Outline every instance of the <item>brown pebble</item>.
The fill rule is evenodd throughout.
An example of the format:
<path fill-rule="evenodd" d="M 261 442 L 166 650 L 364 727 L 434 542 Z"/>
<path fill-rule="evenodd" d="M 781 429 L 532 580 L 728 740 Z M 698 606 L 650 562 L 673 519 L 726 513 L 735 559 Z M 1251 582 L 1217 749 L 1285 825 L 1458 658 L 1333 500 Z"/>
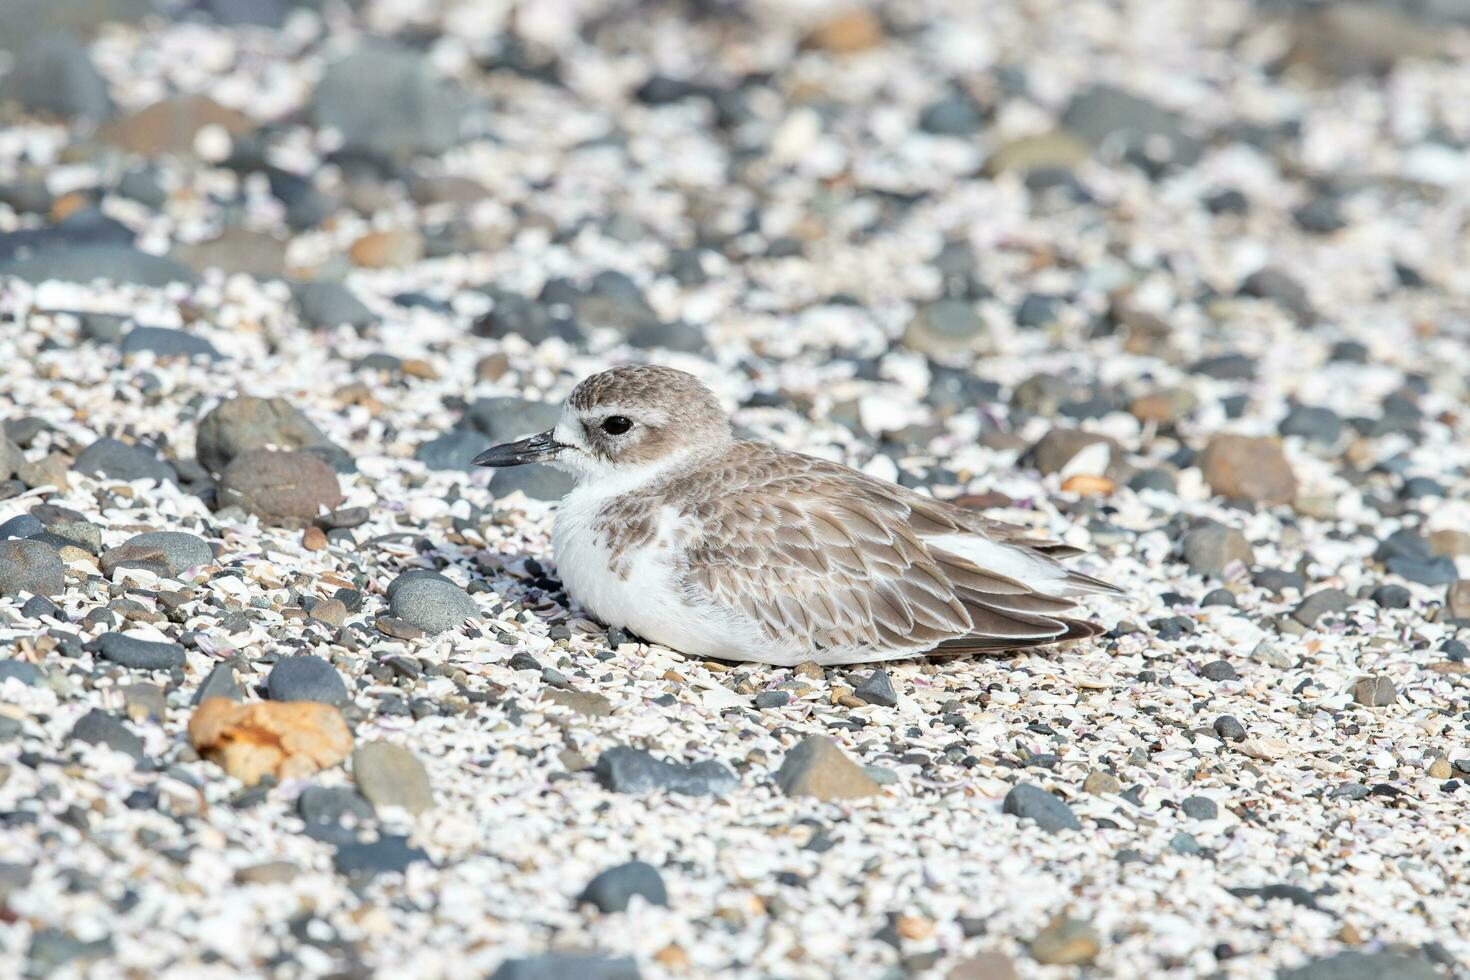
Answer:
<path fill-rule="evenodd" d="M 305 529 L 302 536 L 302 544 L 305 549 L 312 552 L 318 552 L 326 549 L 328 542 L 324 531 L 313 524 Z"/>
<path fill-rule="evenodd" d="M 804 46 L 839 54 L 852 54 L 873 48 L 884 42 L 884 31 L 882 23 L 876 14 L 867 9 L 853 9 L 836 15 L 815 27 L 805 38 Z"/>

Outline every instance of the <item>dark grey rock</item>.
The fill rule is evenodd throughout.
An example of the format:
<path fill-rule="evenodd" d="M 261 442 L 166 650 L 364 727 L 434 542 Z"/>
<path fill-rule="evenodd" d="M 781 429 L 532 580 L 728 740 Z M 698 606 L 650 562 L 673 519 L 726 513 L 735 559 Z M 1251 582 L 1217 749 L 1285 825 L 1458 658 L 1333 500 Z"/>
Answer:
<path fill-rule="evenodd" d="M 1340 230 L 1347 226 L 1347 219 L 1342 213 L 1339 201 L 1335 197 L 1320 195 L 1292 210 L 1293 219 L 1302 230 L 1315 234 L 1329 234 Z"/>
<path fill-rule="evenodd" d="M 44 526 L 40 521 L 30 514 L 21 514 L 0 523 L 0 540 L 27 538 L 40 533 L 44 530 Z"/>
<path fill-rule="evenodd" d="M 1237 606 L 1235 594 L 1228 589 L 1218 588 L 1208 592 L 1201 598 L 1200 603 L 1201 607 L 1218 606 L 1224 606 L 1233 607 Z"/>
<path fill-rule="evenodd" d="M 1215 801 L 1207 797 L 1199 796 L 1191 796 L 1182 801 L 1181 808 L 1186 815 L 1196 820 L 1209 820 L 1216 819 L 1219 814 L 1219 808 Z"/>
<path fill-rule="evenodd" d="M 561 406 L 555 403 L 512 397 L 477 398 L 466 410 L 463 421 L 493 442 L 498 443 L 545 431 L 556 425 L 561 415 Z"/>
<path fill-rule="evenodd" d="M 945 297 L 922 305 L 916 310 L 905 331 L 903 338 L 904 345 L 912 350 L 947 362 L 962 357 L 973 357 L 974 351 L 984 343 L 989 333 L 989 328 L 972 301 L 963 298 Z"/>
<path fill-rule="evenodd" d="M 158 11 L 151 0 L 8 0 L 0 5 L 0 50 L 17 52 L 47 35 L 60 32 L 85 37 L 96 31 L 100 24 L 110 22 L 135 23 Z"/>
<path fill-rule="evenodd" d="M 1068 804 L 1034 784 L 1023 783 L 1016 786 L 1008 792 L 1003 802 L 1002 812 L 1022 818 L 1031 818 L 1044 832 L 1053 833 L 1066 829 L 1081 830 L 1081 824 Z"/>
<path fill-rule="evenodd" d="M 1352 601 L 1350 596 L 1342 589 L 1331 588 L 1321 590 L 1304 598 L 1292 613 L 1292 618 L 1304 626 L 1313 627 L 1322 616 L 1341 614 L 1348 608 Z"/>
<path fill-rule="evenodd" d="M 658 316 L 646 300 L 640 287 L 626 274 L 611 270 L 606 270 L 596 275 L 586 289 L 572 292 L 570 302 L 579 326 L 590 328 L 611 328 L 625 334 L 658 321 Z"/>
<path fill-rule="evenodd" d="M 55 33 L 41 38 L 21 48 L 11 69 L 0 83 L 0 100 L 13 100 L 29 110 L 67 119 L 86 118 L 96 121 L 105 119 L 112 114 L 113 106 L 105 81 L 92 62 L 87 48 L 73 36 Z"/>
<path fill-rule="evenodd" d="M 1064 127 L 1096 146 L 1118 143 L 1128 150 L 1150 150 L 1157 141 L 1167 146 L 1166 160 L 1189 165 L 1199 156 L 1202 143 L 1187 131 L 1184 118 L 1137 95 L 1108 85 L 1095 85 L 1074 96 L 1061 117 Z"/>
<path fill-rule="evenodd" d="M 897 703 L 897 696 L 887 672 L 881 668 L 874 670 L 854 688 L 854 696 L 865 702 L 883 707 L 895 707 Z"/>
<path fill-rule="evenodd" d="M 640 897 L 650 904 L 668 907 L 668 897 L 664 883 L 657 869 L 644 862 L 633 861 L 607 869 L 594 877 L 579 896 L 578 903 L 590 903 L 604 913 L 621 912 L 626 911 L 633 897 Z"/>
<path fill-rule="evenodd" d="M 769 710 L 783 707 L 792 701 L 789 691 L 762 691 L 755 696 L 753 703 L 758 710 Z"/>
<path fill-rule="evenodd" d="M 139 326 L 126 333 L 120 344 L 120 350 L 125 354 L 151 353 L 159 357 L 179 356 L 188 358 L 199 357 L 215 360 L 222 357 L 209 341 L 178 329 Z"/>
<path fill-rule="evenodd" d="M 1203 358 L 1190 367 L 1192 373 L 1220 380 L 1234 380 L 1241 381 L 1254 379 L 1256 372 L 1256 366 L 1254 360 L 1242 354 L 1236 353 L 1227 353 Z"/>
<path fill-rule="evenodd" d="M 549 466 L 535 464 L 497 470 L 492 478 L 490 489 L 496 497 L 505 497 L 518 490 L 531 499 L 550 501 L 559 500 L 569 492 L 574 484 L 570 474 Z"/>
<path fill-rule="evenodd" d="M 1279 900 L 1283 899 L 1301 907 L 1316 910 L 1321 910 L 1314 894 L 1303 887 L 1281 883 L 1277 883 L 1259 887 L 1239 887 L 1227 889 L 1236 898 L 1259 898 L 1265 901 Z"/>
<path fill-rule="evenodd" d="M 235 701 L 242 700 L 243 694 L 235 676 L 235 670 L 232 663 L 224 662 L 215 665 L 196 690 L 190 702 L 193 707 L 212 697 L 220 697 Z"/>
<path fill-rule="evenodd" d="M 1174 474 L 1167 470 L 1155 468 L 1141 470 L 1130 478 L 1128 485 L 1132 490 L 1139 491 L 1149 490 L 1170 493 L 1177 493 L 1177 482 Z"/>
<path fill-rule="evenodd" d="M 646 793 L 656 789 L 694 796 L 724 796 L 739 786 L 739 779 L 724 764 L 711 760 L 690 764 L 673 763 L 655 758 L 645 750 L 619 746 L 605 751 L 600 755 L 595 766 L 596 779 L 604 787 L 615 792 Z"/>
<path fill-rule="evenodd" d="M 460 140 L 462 120 L 470 105 L 464 94 L 447 80 L 435 75 L 425 54 L 386 40 L 373 39 L 362 42 L 354 52 L 328 66 L 312 99 L 312 113 L 318 125 L 331 127 L 342 133 L 344 148 L 384 160 L 401 162 L 422 154 L 438 156 Z"/>
<path fill-rule="evenodd" d="M 472 460 L 491 445 L 492 441 L 476 430 L 464 425 L 458 425 L 441 435 L 421 444 L 415 451 L 415 458 L 431 470 L 472 470 Z"/>
<path fill-rule="evenodd" d="M 1425 559 L 1397 556 L 1388 559 L 1385 563 L 1386 568 L 1391 572 L 1411 581 L 1428 586 L 1446 586 L 1458 579 L 1458 572 L 1453 559 L 1447 556 Z"/>
<path fill-rule="evenodd" d="M 65 967 L 75 967 L 112 956 L 115 950 L 114 943 L 110 935 L 96 939 L 84 941 L 65 931 L 52 927 L 37 930 L 32 934 L 27 953 L 29 968 L 27 976 L 45 977 Z M 75 970 L 79 974 L 89 971 Z"/>
<path fill-rule="evenodd" d="M 0 684 L 11 679 L 15 679 L 28 686 L 38 686 L 44 678 L 40 669 L 30 662 L 14 659 L 0 659 Z"/>
<path fill-rule="evenodd" d="M 199 9 L 206 13 L 219 24 L 230 27 L 257 27 L 277 29 L 281 28 L 294 4 L 291 0 L 201 0 Z"/>
<path fill-rule="evenodd" d="M 181 572 L 191 567 L 210 564 L 214 561 L 214 554 L 208 543 L 193 534 L 176 531 L 154 531 L 137 534 L 122 544 L 103 553 L 100 564 L 104 574 L 110 577 L 117 568 L 141 566 L 160 571 L 166 577 L 175 577 Z"/>
<path fill-rule="evenodd" d="M 1196 839 L 1190 834 L 1186 832 L 1179 832 L 1172 838 L 1169 845 L 1170 849 L 1177 853 L 1189 856 L 1196 856 L 1202 853 L 1202 849 Z"/>
<path fill-rule="evenodd" d="M 104 437 L 83 449 L 73 464 L 73 471 L 87 475 L 122 481 L 149 479 L 161 482 L 176 480 L 174 469 L 143 446 L 126 444 L 116 439 Z"/>
<path fill-rule="evenodd" d="M 49 599 L 40 595 L 34 595 L 21 606 L 20 612 L 23 617 L 30 619 L 39 619 L 45 617 L 61 617 L 62 613 L 59 607 Z"/>
<path fill-rule="evenodd" d="M 579 342 L 582 338 L 574 322 L 569 317 L 556 317 L 541 303 L 534 299 L 518 294 L 491 287 L 483 290 L 494 302 L 492 309 L 475 320 L 470 329 L 475 336 L 501 340 L 508 336 L 517 336 L 534 345 L 556 338 L 573 343 Z"/>
<path fill-rule="evenodd" d="M 1249 275 L 1240 285 L 1240 293 L 1246 296 L 1273 301 L 1301 322 L 1311 321 L 1316 315 L 1305 287 L 1289 274 L 1271 267 L 1265 267 Z"/>
<path fill-rule="evenodd" d="M 1235 717 L 1228 715 L 1222 715 L 1214 721 L 1213 726 L 1214 732 L 1224 741 L 1242 741 L 1246 736 L 1246 731 L 1243 725 Z"/>
<path fill-rule="evenodd" d="M 53 280 L 86 283 L 103 280 L 160 288 L 176 283 L 197 283 L 197 274 L 186 265 L 174 259 L 144 252 L 125 244 L 89 244 L 62 248 L 49 249 L 35 254 L 0 261 L 0 277 L 13 276 L 33 284 Z"/>
<path fill-rule="evenodd" d="M 361 329 L 376 322 L 376 315 L 343 285 L 331 282 L 292 282 L 291 287 L 292 296 L 303 321 L 314 329 L 329 330 L 345 325 Z"/>
<path fill-rule="evenodd" d="M 9 480 L 26 461 L 20 447 L 13 443 L 6 434 L 0 434 L 0 480 Z"/>
<path fill-rule="evenodd" d="M 404 836 L 385 835 L 373 842 L 357 842 L 339 845 L 333 857 L 334 868 L 339 873 L 356 881 L 368 881 L 383 873 L 403 873 L 411 863 L 429 861 L 428 856 L 421 848 L 410 846 Z"/>
<path fill-rule="evenodd" d="M 1405 500 L 1413 500 L 1433 498 L 1443 498 L 1447 496 L 1446 488 L 1439 481 L 1430 477 L 1416 476 L 1406 479 L 1400 491 L 1400 497 Z"/>
<path fill-rule="evenodd" d="M 0 595 L 15 595 L 23 592 L 50 597 L 62 593 L 65 588 L 64 574 L 65 566 L 56 550 L 39 541 L 22 539 L 18 540 L 0 541 Z"/>
<path fill-rule="evenodd" d="M 937 135 L 968 136 L 979 132 L 985 122 L 985 113 L 982 107 L 965 93 L 954 93 L 937 101 L 924 108 L 919 118 L 919 127 L 925 132 Z"/>
<path fill-rule="evenodd" d="M 312 785 L 304 789 L 297 799 L 296 809 L 304 824 L 303 832 L 313 839 L 336 845 L 342 845 L 357 842 L 360 830 L 373 822 L 375 815 L 372 805 L 352 787 L 327 787 Z"/>
<path fill-rule="evenodd" d="M 1397 585 L 1384 585 L 1376 588 L 1371 595 L 1372 600 L 1381 608 L 1388 609 L 1404 609 L 1410 606 L 1412 598 L 1411 593 L 1404 587 Z"/>
<path fill-rule="evenodd" d="M 77 721 L 69 736 L 70 741 L 96 745 L 104 745 L 131 757 L 136 761 L 141 761 L 145 755 L 143 740 L 124 725 L 119 718 L 94 708 Z"/>
<path fill-rule="evenodd" d="M 1278 972 L 1278 980 L 1441 980 L 1442 975 L 1428 960 L 1385 950 L 1369 953 L 1350 950 L 1310 961 L 1303 966 Z"/>
<path fill-rule="evenodd" d="M 1200 670 L 1200 674 L 1207 679 L 1218 682 L 1238 679 L 1238 675 L 1232 664 L 1228 661 L 1222 659 L 1207 663 Z"/>
<path fill-rule="evenodd" d="M 1018 326 L 1032 328 L 1043 328 L 1055 323 L 1064 307 L 1062 298 L 1035 293 L 1028 293 L 1022 300 L 1015 313 L 1015 321 Z"/>
<path fill-rule="evenodd" d="M 274 701 L 312 701 L 335 705 L 345 704 L 349 699 L 347 687 L 339 672 L 325 659 L 311 654 L 303 654 L 282 659 L 276 663 L 267 676 L 266 685 L 268 697 Z"/>
<path fill-rule="evenodd" d="M 118 180 L 116 190 L 119 195 L 141 203 L 154 210 L 161 210 L 168 202 L 168 193 L 162 182 L 160 169 L 151 164 L 145 164 L 128 169 Z"/>
<path fill-rule="evenodd" d="M 1328 445 L 1335 443 L 1341 435 L 1343 424 L 1341 418 L 1330 409 L 1303 405 L 1293 405 L 1291 409 L 1280 425 L 1279 431 L 1282 436 L 1296 436 L 1312 441 Z"/>
<path fill-rule="evenodd" d="M 594 954 L 548 953 L 538 956 L 504 961 L 491 976 L 489 980 L 640 980 L 640 973 L 634 960 L 630 958 L 610 958 Z"/>
<path fill-rule="evenodd" d="M 282 398 L 267 399 L 241 396 L 223 401 L 200 420 L 196 436 L 196 454 L 200 464 L 213 473 L 222 473 L 234 457 L 243 451 L 271 447 L 286 450 L 299 450 L 316 447 L 338 449 L 325 434 L 300 411 Z"/>
<path fill-rule="evenodd" d="M 630 346 L 645 350 L 661 349 L 686 353 L 701 353 L 708 348 L 702 331 L 694 325 L 681 321 L 670 322 L 652 323 L 637 327 L 627 333 L 626 341 Z"/>
<path fill-rule="evenodd" d="M 127 668 L 141 670 L 169 670 L 183 667 L 186 661 L 185 653 L 182 647 L 174 643 L 142 640 L 119 633 L 104 633 L 94 640 L 92 646 L 101 658 Z"/>
<path fill-rule="evenodd" d="M 0 259 L 17 259 L 59 252 L 72 248 L 106 245 L 130 246 L 134 240 L 134 234 L 127 226 L 91 207 L 79 210 L 58 223 L 34 229 L 26 229 L 0 234 Z"/>

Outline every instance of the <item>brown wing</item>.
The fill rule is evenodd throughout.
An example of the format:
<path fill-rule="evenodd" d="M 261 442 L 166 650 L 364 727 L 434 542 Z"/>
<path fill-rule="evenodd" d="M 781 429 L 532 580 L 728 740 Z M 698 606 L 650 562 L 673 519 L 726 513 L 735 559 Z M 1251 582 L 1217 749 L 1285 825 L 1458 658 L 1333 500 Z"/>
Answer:
<path fill-rule="evenodd" d="M 1069 600 L 1037 593 L 1025 585 L 926 544 L 923 536 L 971 530 L 949 512 L 965 513 L 914 494 L 919 506 L 901 489 L 838 465 L 746 443 L 725 465 L 703 475 L 698 494 L 682 488 L 691 528 L 684 582 L 693 595 L 750 618 L 777 644 L 805 646 L 815 655 L 833 649 L 906 653 L 1014 648 L 1090 634 L 1088 627 L 1060 615 L 1074 610 Z"/>

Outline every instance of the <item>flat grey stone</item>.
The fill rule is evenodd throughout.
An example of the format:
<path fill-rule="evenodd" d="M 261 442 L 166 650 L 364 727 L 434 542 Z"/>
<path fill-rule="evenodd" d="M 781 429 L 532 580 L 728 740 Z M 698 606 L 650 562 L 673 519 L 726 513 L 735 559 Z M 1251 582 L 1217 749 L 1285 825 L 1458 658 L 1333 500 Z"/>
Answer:
<path fill-rule="evenodd" d="M 1023 783 L 1010 790 L 1003 801 L 1002 812 L 1022 818 L 1031 818 L 1045 832 L 1054 833 L 1064 829 L 1081 830 L 1081 824 L 1068 804 L 1038 786 Z"/>
<path fill-rule="evenodd" d="M 665 885 L 657 869 L 643 861 L 633 861 L 610 868 L 596 875 L 578 897 L 578 904 L 590 903 L 604 913 L 625 912 L 634 896 L 638 896 L 650 904 L 668 907 L 668 898 Z"/>
<path fill-rule="evenodd" d="M 391 588 L 389 605 L 392 615 L 428 633 L 436 634 L 459 628 L 468 619 L 479 619 L 479 610 L 473 599 L 457 585 L 441 576 L 420 576 L 396 582 Z"/>
<path fill-rule="evenodd" d="M 146 670 L 169 670 L 183 667 L 186 661 L 183 647 L 173 643 L 142 640 L 119 633 L 103 633 L 92 642 L 98 654 L 103 659 L 131 669 Z"/>

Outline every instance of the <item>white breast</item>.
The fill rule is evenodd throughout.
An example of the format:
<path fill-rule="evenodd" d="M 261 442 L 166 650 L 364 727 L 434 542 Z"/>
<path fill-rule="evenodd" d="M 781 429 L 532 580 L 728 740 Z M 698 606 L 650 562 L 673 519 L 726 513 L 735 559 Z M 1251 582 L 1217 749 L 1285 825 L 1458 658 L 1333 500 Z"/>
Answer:
<path fill-rule="evenodd" d="M 556 516 L 552 544 L 560 578 L 572 598 L 602 622 L 630 630 L 644 639 L 693 655 L 745 660 L 767 645 L 750 623 L 737 621 L 731 614 L 707 605 L 692 605 L 679 584 L 675 571 L 681 519 L 670 506 L 660 512 L 658 529 L 651 542 L 615 560 L 596 529 L 597 514 L 613 495 L 580 485 L 564 498 Z"/>

